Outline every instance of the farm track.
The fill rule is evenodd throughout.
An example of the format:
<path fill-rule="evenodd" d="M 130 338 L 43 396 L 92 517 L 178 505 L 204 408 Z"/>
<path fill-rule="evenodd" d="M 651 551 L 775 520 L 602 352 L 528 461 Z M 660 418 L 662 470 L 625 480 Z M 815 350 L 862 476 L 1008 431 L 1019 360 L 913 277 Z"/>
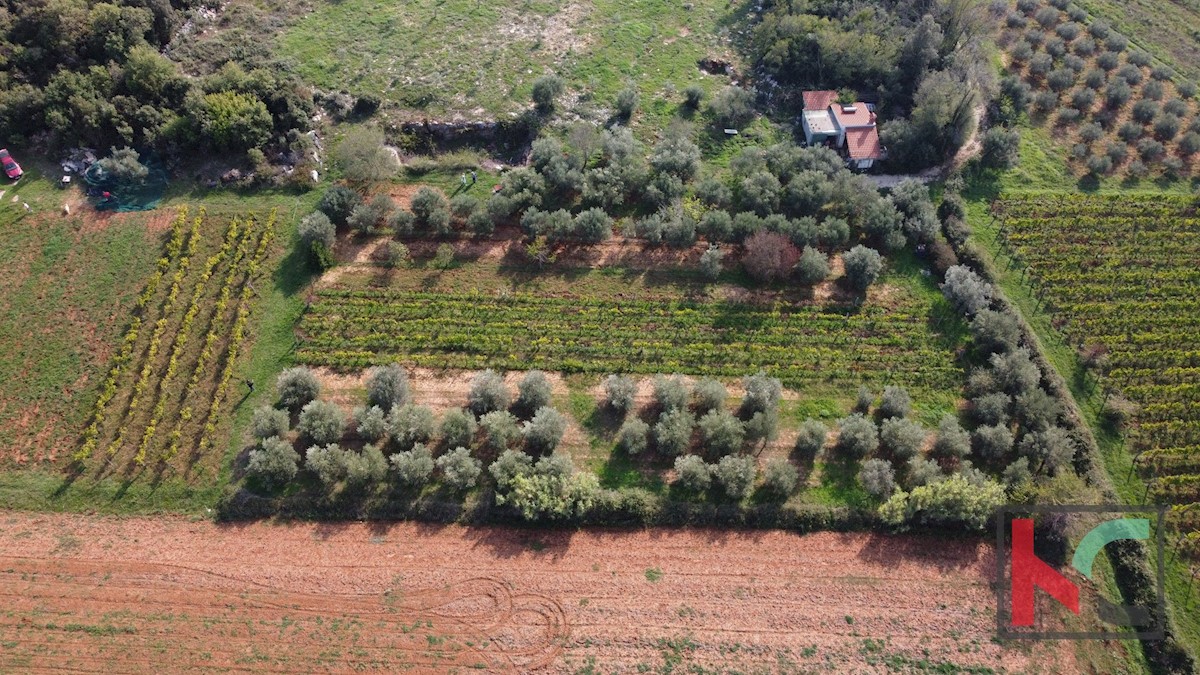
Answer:
<path fill-rule="evenodd" d="M 175 518 L 135 519 L 4 513 L 0 542 L 0 671 L 162 672 L 350 670 L 437 672 L 481 667 L 486 672 L 574 672 L 590 662 L 605 672 L 635 672 L 643 668 L 781 669 L 785 663 L 802 670 L 884 671 L 884 658 L 1021 671 L 1074 672 L 1070 651 L 1058 643 L 1009 649 L 992 642 L 994 600 L 988 582 L 994 563 L 986 543 L 893 536 L 648 530 L 565 532 L 391 524 L 218 525 Z"/>

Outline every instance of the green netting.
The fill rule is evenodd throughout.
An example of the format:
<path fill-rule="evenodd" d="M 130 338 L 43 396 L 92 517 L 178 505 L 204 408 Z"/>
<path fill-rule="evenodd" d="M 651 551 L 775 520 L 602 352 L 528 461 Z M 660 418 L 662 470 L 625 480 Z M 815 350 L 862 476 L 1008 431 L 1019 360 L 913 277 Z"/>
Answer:
<path fill-rule="evenodd" d="M 136 182 L 121 180 L 105 171 L 99 163 L 92 164 L 83 174 L 84 179 L 88 186 L 87 192 L 97 210 L 112 210 L 122 212 L 148 210 L 156 207 L 165 193 L 168 183 L 166 171 L 156 162 L 142 157 L 141 163 L 149 169 L 149 173 Z"/>

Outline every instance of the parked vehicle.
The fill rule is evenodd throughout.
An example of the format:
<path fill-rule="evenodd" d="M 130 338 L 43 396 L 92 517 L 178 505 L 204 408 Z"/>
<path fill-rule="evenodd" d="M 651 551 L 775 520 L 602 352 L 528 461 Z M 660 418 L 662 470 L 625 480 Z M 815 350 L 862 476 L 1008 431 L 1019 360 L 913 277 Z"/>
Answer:
<path fill-rule="evenodd" d="M 23 171 L 20 166 L 11 156 L 7 149 L 0 149 L 0 164 L 8 178 L 15 180 L 23 175 Z"/>

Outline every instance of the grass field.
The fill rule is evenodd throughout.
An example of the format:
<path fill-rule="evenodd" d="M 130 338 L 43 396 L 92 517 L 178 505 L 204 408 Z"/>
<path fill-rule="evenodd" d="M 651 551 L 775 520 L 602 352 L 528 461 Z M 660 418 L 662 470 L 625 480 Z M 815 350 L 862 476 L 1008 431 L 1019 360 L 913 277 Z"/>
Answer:
<path fill-rule="evenodd" d="M 1077 4 L 1094 16 L 1104 19 L 1142 48 L 1176 69 L 1185 77 L 1194 81 L 1200 80 L 1200 56 L 1195 48 L 1200 39 L 1200 3 L 1195 0 L 1077 0 Z"/>
<path fill-rule="evenodd" d="M 644 116 L 653 121 L 671 116 L 682 97 L 673 93 L 695 83 L 711 91 L 726 78 L 705 76 L 697 62 L 706 57 L 733 59 L 729 40 L 745 8 L 716 0 L 701 0 L 687 4 L 640 0 L 531 0 L 520 2 L 480 3 L 473 0 L 422 0 L 400 4 L 371 0 L 349 0 L 324 4 L 296 21 L 279 39 L 279 56 L 296 64 L 299 74 L 319 87 L 378 96 L 420 116 L 494 118 L 527 109 L 533 80 L 552 71 L 567 81 L 568 97 L 583 110 L 596 110 L 601 120 L 611 112 L 617 91 L 630 84 L 639 89 Z"/>

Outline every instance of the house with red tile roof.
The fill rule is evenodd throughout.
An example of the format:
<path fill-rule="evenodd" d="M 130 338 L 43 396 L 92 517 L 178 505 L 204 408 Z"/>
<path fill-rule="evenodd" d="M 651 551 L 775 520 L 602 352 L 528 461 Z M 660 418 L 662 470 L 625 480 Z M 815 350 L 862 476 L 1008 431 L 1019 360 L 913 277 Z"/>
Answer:
<path fill-rule="evenodd" d="M 839 103 L 836 90 L 803 91 L 804 109 L 800 120 L 808 146 L 824 145 L 833 149 L 846 158 L 847 164 L 856 169 L 865 170 L 871 168 L 875 161 L 883 159 L 886 154 L 878 134 L 876 114 L 872 106 L 863 102 Z"/>

